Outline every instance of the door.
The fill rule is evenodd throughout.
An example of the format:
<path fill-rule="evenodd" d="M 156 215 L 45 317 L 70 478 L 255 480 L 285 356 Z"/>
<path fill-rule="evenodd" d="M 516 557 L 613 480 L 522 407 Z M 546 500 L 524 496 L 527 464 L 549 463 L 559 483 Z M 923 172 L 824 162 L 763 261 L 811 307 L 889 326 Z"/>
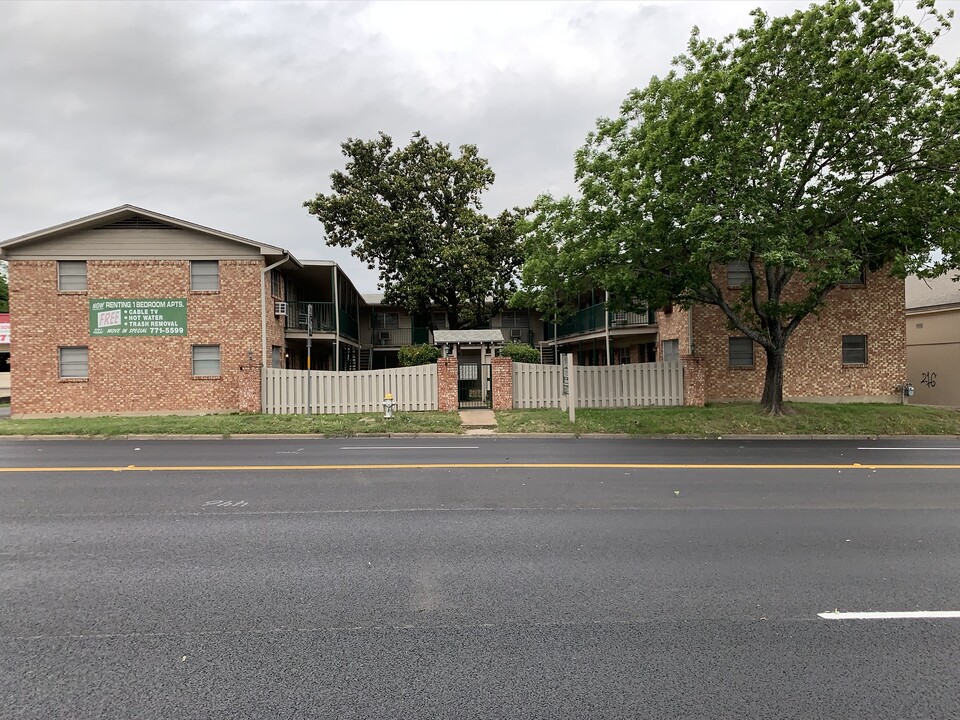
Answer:
<path fill-rule="evenodd" d="M 463 363 L 458 366 L 458 408 L 492 408 L 492 365 L 476 363 Z"/>

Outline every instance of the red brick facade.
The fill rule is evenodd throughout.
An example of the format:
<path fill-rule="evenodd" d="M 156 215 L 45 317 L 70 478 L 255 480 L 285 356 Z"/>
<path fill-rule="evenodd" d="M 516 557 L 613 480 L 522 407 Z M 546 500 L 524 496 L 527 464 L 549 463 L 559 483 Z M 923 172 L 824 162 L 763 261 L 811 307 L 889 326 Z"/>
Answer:
<path fill-rule="evenodd" d="M 457 411 L 459 406 L 458 389 L 458 360 L 454 357 L 441 358 L 437 361 L 438 371 L 438 410 L 443 411 Z"/>
<path fill-rule="evenodd" d="M 839 287 L 830 293 L 819 315 L 811 315 L 804 319 L 788 342 L 785 362 L 784 399 L 840 401 L 893 401 L 898 399 L 893 388 L 906 379 L 906 356 L 903 281 L 880 272 L 868 275 L 863 285 Z M 705 400 L 760 399 L 767 361 L 760 345 L 753 345 L 754 361 L 751 368 L 729 367 L 729 338 L 743 336 L 733 329 L 718 307 L 698 305 L 692 308 L 694 353 L 702 359 Z M 689 353 L 689 312 L 676 309 L 669 315 L 658 313 L 661 347 L 664 340 L 678 339 L 681 356 Z M 844 335 L 866 335 L 867 361 L 864 365 L 846 365 L 841 361 Z M 731 300 L 737 291 L 729 290 Z"/>
<path fill-rule="evenodd" d="M 219 261 L 220 291 L 191 292 L 189 260 L 91 260 L 87 262 L 87 292 L 58 292 L 56 260 L 11 260 L 9 269 L 11 314 L 15 323 L 16 340 L 11 351 L 17 371 L 12 374 L 12 414 L 17 416 L 102 413 L 200 412 L 260 409 L 261 318 L 259 285 L 263 261 L 254 259 Z M 89 298 L 185 298 L 187 302 L 187 336 L 150 336 L 96 337 L 89 335 Z M 81 379 L 59 378 L 58 347 L 87 346 L 89 377 Z M 220 345 L 220 376 L 213 378 L 192 376 L 192 345 Z"/>
<path fill-rule="evenodd" d="M 513 408 L 513 376 L 512 359 L 508 357 L 493 357 L 492 362 L 492 410 L 508 410 Z"/>

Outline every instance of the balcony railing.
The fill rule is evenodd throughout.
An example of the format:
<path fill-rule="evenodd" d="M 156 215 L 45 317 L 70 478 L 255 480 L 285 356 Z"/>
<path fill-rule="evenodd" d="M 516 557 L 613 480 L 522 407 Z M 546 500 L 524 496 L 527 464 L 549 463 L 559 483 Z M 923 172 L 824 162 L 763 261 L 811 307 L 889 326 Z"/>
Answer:
<path fill-rule="evenodd" d="M 433 340 L 431 331 L 426 328 L 374 328 L 371 332 L 371 344 L 376 347 L 397 347 L 420 344 L 431 344 Z"/>
<path fill-rule="evenodd" d="M 649 325 L 655 324 L 654 312 L 650 311 L 640 313 L 634 312 L 606 312 L 604 304 L 600 303 L 578 311 L 574 316 L 561 323 L 555 328 L 553 324 L 547 324 L 548 339 L 553 338 L 555 334 L 560 337 L 603 330 L 608 319 L 610 329 L 634 326 Z"/>
<path fill-rule="evenodd" d="M 335 310 L 334 302 L 296 302 L 288 303 L 285 324 L 285 329 L 296 331 L 307 332 L 308 305 L 311 309 L 312 327 L 312 333 L 336 333 Z M 340 335 L 354 339 L 358 339 L 358 324 L 357 320 L 349 316 L 344 309 L 340 307 L 339 311 L 340 325 Z"/>

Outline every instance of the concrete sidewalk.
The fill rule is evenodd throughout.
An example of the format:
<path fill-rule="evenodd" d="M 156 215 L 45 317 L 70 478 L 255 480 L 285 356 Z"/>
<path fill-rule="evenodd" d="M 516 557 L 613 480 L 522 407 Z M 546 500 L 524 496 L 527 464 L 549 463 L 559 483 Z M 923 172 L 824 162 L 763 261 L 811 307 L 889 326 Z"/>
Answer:
<path fill-rule="evenodd" d="M 459 411 L 462 426 L 464 430 L 465 434 L 491 434 L 495 432 L 497 428 L 497 423 L 494 412 L 489 409 L 471 409 Z"/>

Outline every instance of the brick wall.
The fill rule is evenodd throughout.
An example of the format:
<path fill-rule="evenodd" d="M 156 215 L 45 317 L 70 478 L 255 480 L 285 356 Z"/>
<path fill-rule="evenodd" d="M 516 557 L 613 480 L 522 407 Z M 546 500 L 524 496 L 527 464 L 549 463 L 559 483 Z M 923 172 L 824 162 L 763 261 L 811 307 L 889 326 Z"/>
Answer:
<path fill-rule="evenodd" d="M 683 404 L 689 406 L 696 406 L 701 407 L 705 405 L 705 383 L 704 358 L 700 356 L 684 355 L 680 357 L 683 367 Z"/>
<path fill-rule="evenodd" d="M 493 388 L 492 409 L 497 410 L 508 410 L 513 408 L 513 384 L 512 359 L 508 357 L 493 357 L 492 362 L 492 384 Z"/>
<path fill-rule="evenodd" d="M 784 398 L 802 399 L 894 401 L 893 387 L 906 378 L 906 362 L 903 282 L 882 272 L 868 275 L 864 286 L 839 287 L 829 294 L 825 305 L 818 316 L 811 315 L 804 319 L 788 342 L 785 363 Z M 761 346 L 754 344 L 754 364 L 752 368 L 729 368 L 728 338 L 740 336 L 739 332 L 729 329 L 728 321 L 719 309 L 713 306 L 695 306 L 694 312 L 695 353 L 704 358 L 706 400 L 760 399 L 767 359 Z M 842 362 L 842 339 L 843 335 L 867 335 L 867 363 L 863 366 L 845 366 Z M 737 291 L 729 290 L 731 298 Z M 685 345 L 681 333 L 681 348 Z"/>
<path fill-rule="evenodd" d="M 458 393 L 458 361 L 456 357 L 439 358 L 437 362 L 438 370 L 438 410 L 443 411 L 458 411 L 459 400 Z"/>
<path fill-rule="evenodd" d="M 260 317 L 260 260 L 221 260 L 219 292 L 190 292 L 190 262 L 174 260 L 89 260 L 87 266 L 88 291 L 84 293 L 59 293 L 57 287 L 57 265 L 55 261 L 10 261 L 10 298 L 16 340 L 12 348 L 12 415 L 233 411 L 240 409 L 259 409 Z M 187 298 L 187 336 L 94 337 L 89 334 L 89 298 Z M 88 346 L 89 378 L 73 380 L 59 379 L 58 346 Z M 192 377 L 192 349 L 193 344 L 219 344 L 221 348 L 221 375 L 216 379 Z"/>

